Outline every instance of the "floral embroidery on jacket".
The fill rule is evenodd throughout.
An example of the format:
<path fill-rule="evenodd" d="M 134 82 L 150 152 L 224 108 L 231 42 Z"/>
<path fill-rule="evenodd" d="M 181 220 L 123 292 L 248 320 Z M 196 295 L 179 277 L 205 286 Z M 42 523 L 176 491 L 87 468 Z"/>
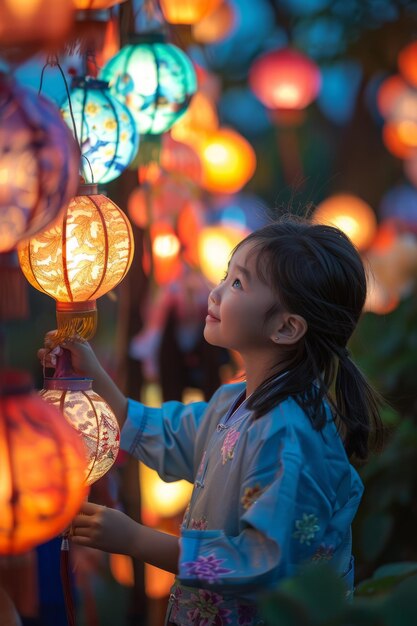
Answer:
<path fill-rule="evenodd" d="M 241 504 L 245 510 L 249 509 L 256 501 L 261 494 L 263 490 L 258 482 L 252 487 L 247 487 L 244 491 L 243 495 L 241 499 Z"/>
<path fill-rule="evenodd" d="M 187 562 L 183 564 L 187 571 L 187 576 L 192 577 L 194 576 L 200 580 L 204 580 L 211 584 L 219 581 L 221 575 L 234 571 L 220 566 L 224 561 L 224 559 L 216 559 L 213 554 L 207 557 L 201 556 L 195 561 Z"/>
<path fill-rule="evenodd" d="M 232 623 L 228 616 L 231 614 L 231 610 L 221 607 L 223 600 L 222 596 L 216 593 L 203 589 L 199 589 L 197 594 L 193 594 L 190 599 L 191 609 L 187 612 L 187 616 L 193 626 L 225 626 Z"/>
<path fill-rule="evenodd" d="M 202 517 L 196 520 L 192 517 L 191 524 L 191 529 L 198 530 L 206 530 L 208 526 L 208 522 L 206 517 L 202 515 Z"/>
<path fill-rule="evenodd" d="M 222 454 L 222 464 L 224 465 L 228 460 L 232 460 L 234 455 L 234 449 L 241 433 L 233 428 L 231 428 L 227 433 L 224 440 L 221 450 Z"/>
<path fill-rule="evenodd" d="M 173 619 L 176 617 L 180 609 L 181 602 L 182 590 L 181 588 L 177 586 L 174 591 L 171 597 L 173 597 L 172 606 L 172 610 L 171 615 Z"/>
<path fill-rule="evenodd" d="M 320 526 L 317 524 L 318 520 L 317 516 L 313 514 L 308 514 L 304 513 L 301 519 L 295 521 L 296 531 L 293 533 L 293 537 L 299 540 L 301 544 L 305 544 L 308 546 L 310 545 L 316 534 L 320 530 Z"/>
<path fill-rule="evenodd" d="M 328 561 L 332 559 L 334 552 L 334 547 L 335 546 L 331 545 L 320 544 L 312 558 L 312 562 L 317 562 Z"/>

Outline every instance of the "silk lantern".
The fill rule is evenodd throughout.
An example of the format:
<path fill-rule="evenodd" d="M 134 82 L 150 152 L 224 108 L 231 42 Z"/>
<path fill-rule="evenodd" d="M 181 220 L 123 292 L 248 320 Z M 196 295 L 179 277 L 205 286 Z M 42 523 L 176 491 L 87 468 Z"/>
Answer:
<path fill-rule="evenodd" d="M 313 221 L 317 223 L 329 224 L 337 227 L 345 233 L 359 250 L 367 249 L 372 242 L 376 234 L 377 228 L 377 223 L 375 214 L 371 207 L 362 199 L 353 195 L 340 193 L 329 197 L 317 206 L 313 214 Z"/>
<path fill-rule="evenodd" d="M 160 0 L 160 7 L 164 17 L 167 22 L 173 24 L 195 24 L 205 16 L 211 13 L 214 9 L 218 7 L 222 0 L 200 0 L 197 2 L 194 0 Z"/>
<path fill-rule="evenodd" d="M 0 253 L 12 250 L 21 239 L 32 236 L 52 221 L 67 204 L 76 191 L 78 183 L 79 150 L 68 128 L 61 118 L 58 109 L 46 99 L 22 87 L 10 78 L 0 73 Z"/>
<path fill-rule="evenodd" d="M 218 130 L 210 133 L 203 137 L 196 147 L 202 163 L 202 186 L 207 190 L 214 193 L 234 193 L 240 190 L 252 177 L 256 168 L 256 157 L 255 152 L 250 143 L 242 136 L 234 130 L 229 128 L 219 128 Z"/>
<path fill-rule="evenodd" d="M 267 52 L 256 59 L 250 68 L 249 75 L 249 84 L 253 92 L 265 106 L 271 109 L 294 110 L 300 110 L 305 108 L 315 99 L 319 92 L 321 84 L 321 78 L 320 71 L 315 62 L 305 55 L 298 51 L 286 48 Z"/>
<path fill-rule="evenodd" d="M 47 294 L 56 300 L 56 306 L 58 330 L 55 343 L 59 343 L 67 337 L 76 334 L 86 339 L 91 338 L 95 333 L 97 317 L 96 300 L 119 284 L 126 274 L 133 258 L 134 246 L 131 227 L 127 217 L 110 199 L 97 192 L 97 185 L 81 185 L 79 195 L 75 196 L 59 221 L 55 222 L 53 226 L 21 244 L 18 251 L 21 268 L 30 284 L 40 291 Z"/>
<path fill-rule="evenodd" d="M 76 135 L 81 146 L 83 159 L 81 160 L 82 176 L 87 183 L 106 183 L 118 177 L 130 163 L 136 155 L 139 143 L 139 138 L 134 120 L 128 108 L 112 95 L 106 82 L 88 77 L 75 77 L 73 81 L 68 99 L 60 106 L 63 118 L 70 128 Z M 73 126 L 73 118 L 75 122 L 75 130 Z"/>
<path fill-rule="evenodd" d="M 0 496 L 0 554 L 17 554 L 25 552 L 57 535 L 65 529 L 79 509 L 87 491 L 84 481 L 86 463 L 85 450 L 80 439 L 56 408 L 48 404 L 32 391 L 30 377 L 25 373 L 9 371 L 0 373 Z"/>
<path fill-rule="evenodd" d="M 98 76 L 109 83 L 112 91 L 130 110 L 136 122 L 139 134 L 160 134 L 167 131 L 184 113 L 197 86 L 195 73 L 192 63 L 184 52 L 174 45 L 164 42 L 163 36 L 152 33 L 132 36 L 129 43 L 122 48 L 105 66 Z"/>

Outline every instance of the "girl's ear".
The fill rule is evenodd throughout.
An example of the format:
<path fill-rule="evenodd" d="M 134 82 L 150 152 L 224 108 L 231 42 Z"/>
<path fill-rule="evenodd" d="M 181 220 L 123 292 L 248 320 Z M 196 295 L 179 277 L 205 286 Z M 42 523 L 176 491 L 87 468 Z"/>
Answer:
<path fill-rule="evenodd" d="M 290 313 L 280 314 L 275 325 L 274 331 L 271 336 L 272 341 L 277 344 L 286 345 L 295 345 L 306 334 L 308 327 L 306 320 L 300 315 Z"/>

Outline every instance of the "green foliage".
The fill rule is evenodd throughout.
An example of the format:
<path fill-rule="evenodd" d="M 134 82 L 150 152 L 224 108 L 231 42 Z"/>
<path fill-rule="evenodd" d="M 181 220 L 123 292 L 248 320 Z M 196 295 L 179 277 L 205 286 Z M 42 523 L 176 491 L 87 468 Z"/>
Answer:
<path fill-rule="evenodd" d="M 296 577 L 284 580 L 276 590 L 264 596 L 260 604 L 262 614 L 268 626 L 415 626 L 417 622 L 417 604 L 415 600 L 417 592 L 417 563 L 396 563 L 377 569 L 370 580 L 364 581 L 357 589 L 353 598 L 347 598 L 344 583 L 328 564 L 313 564 L 308 566 Z"/>

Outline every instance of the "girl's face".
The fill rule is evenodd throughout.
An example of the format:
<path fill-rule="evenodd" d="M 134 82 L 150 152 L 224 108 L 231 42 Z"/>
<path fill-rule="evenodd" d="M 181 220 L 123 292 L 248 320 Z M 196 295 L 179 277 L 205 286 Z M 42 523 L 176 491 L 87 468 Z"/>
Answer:
<path fill-rule="evenodd" d="M 255 354 L 273 347 L 271 339 L 276 319 L 276 314 L 265 323 L 266 312 L 275 304 L 277 300 L 271 289 L 259 280 L 256 271 L 256 253 L 249 254 L 254 244 L 249 242 L 244 244 L 236 251 L 231 260 L 225 277 L 218 286 L 213 289 L 209 295 L 208 304 L 208 311 L 204 333 L 204 337 L 210 344 L 236 351 L 243 355 Z"/>

